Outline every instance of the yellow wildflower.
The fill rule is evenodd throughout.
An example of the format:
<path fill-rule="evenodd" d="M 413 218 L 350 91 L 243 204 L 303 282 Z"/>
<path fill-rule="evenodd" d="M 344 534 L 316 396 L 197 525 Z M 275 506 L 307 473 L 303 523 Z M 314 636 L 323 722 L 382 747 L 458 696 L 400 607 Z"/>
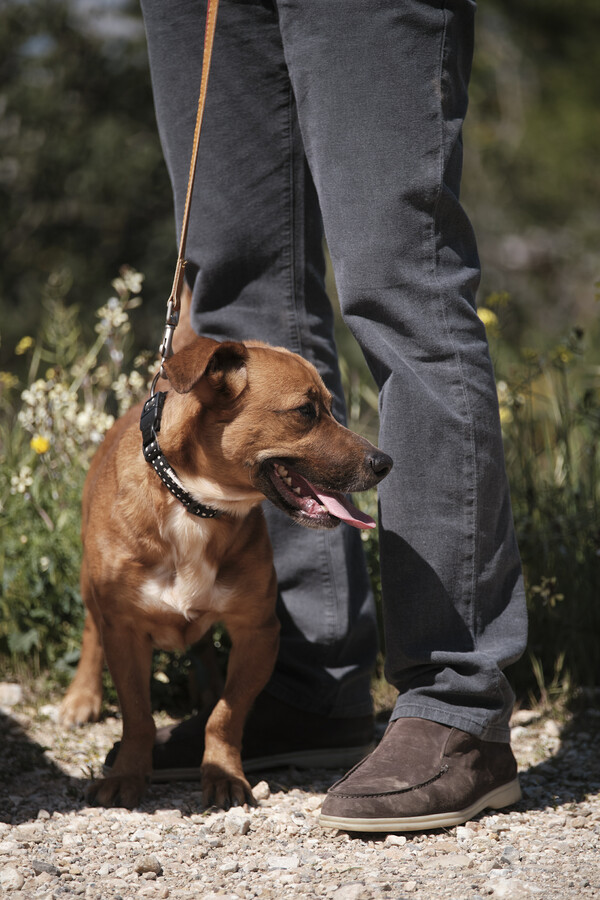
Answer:
<path fill-rule="evenodd" d="M 50 442 L 48 438 L 40 435 L 35 435 L 30 442 L 30 446 L 39 456 L 47 452 L 50 446 Z"/>
<path fill-rule="evenodd" d="M 521 347 L 520 351 L 522 358 L 527 362 L 531 363 L 535 363 L 539 362 L 539 356 L 538 351 L 532 348 L 526 347 Z"/>
<path fill-rule="evenodd" d="M 24 336 L 18 343 L 15 349 L 15 355 L 24 355 L 34 344 L 34 339 L 29 336 Z"/>
<path fill-rule="evenodd" d="M 478 315 L 485 327 L 487 332 L 493 336 L 496 336 L 499 332 L 499 321 L 495 312 L 485 306 L 478 309 Z"/>
<path fill-rule="evenodd" d="M 560 343 L 553 351 L 553 355 L 555 360 L 567 365 L 573 360 L 574 356 L 573 352 L 566 346 Z"/>
<path fill-rule="evenodd" d="M 0 374 L 0 385 L 3 385 L 6 389 L 11 389 L 18 384 L 18 378 L 9 372 L 3 371 Z"/>
<path fill-rule="evenodd" d="M 490 308 L 495 307 L 504 307 L 508 305 L 510 301 L 510 294 L 505 291 L 500 292 L 493 292 L 485 298 L 486 307 Z"/>

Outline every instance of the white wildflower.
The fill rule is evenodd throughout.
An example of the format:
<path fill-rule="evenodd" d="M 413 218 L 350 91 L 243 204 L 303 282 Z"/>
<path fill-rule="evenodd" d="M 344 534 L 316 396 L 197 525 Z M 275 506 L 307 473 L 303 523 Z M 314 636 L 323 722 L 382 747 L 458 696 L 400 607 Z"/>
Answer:
<path fill-rule="evenodd" d="M 127 313 L 117 297 L 111 297 L 105 305 L 97 310 L 96 314 L 101 320 L 95 327 L 96 332 L 106 337 L 118 330 L 124 333 L 130 330 L 129 318 Z"/>
<path fill-rule="evenodd" d="M 131 268 L 124 267 L 121 271 L 122 280 L 126 288 L 133 294 L 139 294 L 141 290 L 144 279 L 144 275 Z"/>
<path fill-rule="evenodd" d="M 22 465 L 18 474 L 11 477 L 11 494 L 25 494 L 27 490 L 33 483 L 33 476 L 32 469 L 27 465 Z"/>
<path fill-rule="evenodd" d="M 136 402 L 142 397 L 146 387 L 145 381 L 140 373 L 134 370 L 128 375 L 121 373 L 116 381 L 113 382 L 112 387 L 116 396 L 119 408 L 119 414 L 122 415 Z"/>

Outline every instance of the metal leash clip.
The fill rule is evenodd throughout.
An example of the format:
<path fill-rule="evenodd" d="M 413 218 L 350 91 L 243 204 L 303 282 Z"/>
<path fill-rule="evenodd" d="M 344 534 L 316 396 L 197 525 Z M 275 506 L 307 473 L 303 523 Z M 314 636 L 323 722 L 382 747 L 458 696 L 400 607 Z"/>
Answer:
<path fill-rule="evenodd" d="M 152 382 L 150 396 L 154 396 L 157 382 L 160 377 L 167 378 L 164 368 L 164 363 L 173 353 L 173 338 L 175 329 L 179 323 L 181 301 L 180 300 L 186 261 L 179 258 L 171 294 L 168 300 L 163 338 L 159 347 L 160 361 L 160 366 Z"/>
<path fill-rule="evenodd" d="M 173 300 L 169 300 L 167 308 L 165 329 L 162 341 L 159 348 L 159 352 L 161 356 L 161 374 L 163 367 L 164 361 L 174 353 L 172 348 L 174 331 L 179 321 L 179 309 L 176 309 Z"/>

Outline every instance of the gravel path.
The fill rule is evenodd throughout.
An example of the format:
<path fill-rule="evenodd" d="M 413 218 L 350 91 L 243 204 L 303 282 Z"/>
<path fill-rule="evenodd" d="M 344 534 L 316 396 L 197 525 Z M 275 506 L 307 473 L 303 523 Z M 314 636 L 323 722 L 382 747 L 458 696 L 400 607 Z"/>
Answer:
<path fill-rule="evenodd" d="M 49 900 L 159 898 L 218 900 L 321 898 L 328 900 L 424 900 L 476 900 L 482 898 L 558 900 L 600 897 L 600 707 L 589 705 L 571 717 L 550 717 L 528 712 L 515 714 L 512 742 L 520 765 L 524 799 L 512 812 L 482 816 L 464 826 L 427 835 L 353 836 L 324 830 L 316 823 L 323 794 L 338 773 L 319 770 L 304 772 L 281 770 L 251 780 L 260 803 L 256 809 L 202 813 L 199 787 L 194 782 L 152 786 L 139 810 L 88 808 L 83 793 L 91 772 L 98 772 L 106 752 L 120 733 L 120 723 L 114 716 L 82 729 L 67 732 L 54 722 L 57 706 L 36 707 L 3 699 L 0 690 L 0 896 Z"/>

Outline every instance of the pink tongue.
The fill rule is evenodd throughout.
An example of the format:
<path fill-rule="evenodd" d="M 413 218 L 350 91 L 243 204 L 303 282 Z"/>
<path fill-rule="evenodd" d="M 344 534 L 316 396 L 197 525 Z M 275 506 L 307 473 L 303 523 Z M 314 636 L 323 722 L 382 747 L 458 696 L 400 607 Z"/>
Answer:
<path fill-rule="evenodd" d="M 376 527 L 376 523 L 371 517 L 357 509 L 349 500 L 342 495 L 337 493 L 329 493 L 321 491 L 313 487 L 313 489 L 321 502 L 326 508 L 329 513 L 350 525 L 358 528 L 371 529 Z"/>

